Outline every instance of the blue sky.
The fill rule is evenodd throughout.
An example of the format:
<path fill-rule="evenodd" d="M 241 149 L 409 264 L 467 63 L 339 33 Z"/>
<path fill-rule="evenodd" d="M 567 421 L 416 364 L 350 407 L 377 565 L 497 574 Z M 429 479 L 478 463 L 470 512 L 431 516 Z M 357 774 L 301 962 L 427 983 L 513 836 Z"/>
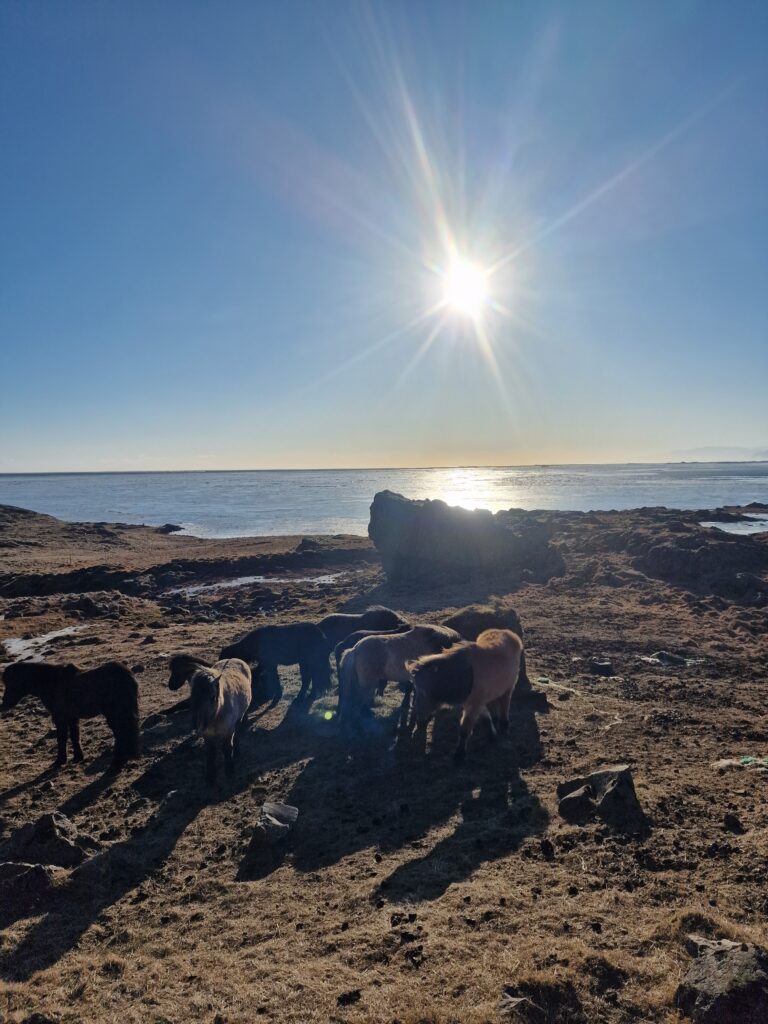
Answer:
<path fill-rule="evenodd" d="M 0 471 L 492 464 L 661 459 L 708 447 L 737 454 L 768 446 L 768 4 L 760 2 L 426 2 L 113 3 L 9 1 L 0 6 L 0 292 Z M 486 294 L 471 316 L 453 307 L 444 274 L 454 261 L 470 261 L 484 276 Z"/>

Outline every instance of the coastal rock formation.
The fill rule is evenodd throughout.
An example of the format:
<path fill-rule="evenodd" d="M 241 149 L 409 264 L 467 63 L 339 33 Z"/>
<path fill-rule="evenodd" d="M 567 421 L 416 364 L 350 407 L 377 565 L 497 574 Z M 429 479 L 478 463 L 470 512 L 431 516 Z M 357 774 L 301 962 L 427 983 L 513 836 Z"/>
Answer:
<path fill-rule="evenodd" d="M 368 532 L 380 555 L 384 569 L 391 580 L 461 580 L 476 575 L 504 576 L 508 582 L 545 582 L 564 571 L 564 563 L 560 552 L 550 543 L 550 530 L 533 515 L 513 515 L 452 507 L 439 500 L 412 500 L 390 491 L 376 493 L 372 504 Z"/>

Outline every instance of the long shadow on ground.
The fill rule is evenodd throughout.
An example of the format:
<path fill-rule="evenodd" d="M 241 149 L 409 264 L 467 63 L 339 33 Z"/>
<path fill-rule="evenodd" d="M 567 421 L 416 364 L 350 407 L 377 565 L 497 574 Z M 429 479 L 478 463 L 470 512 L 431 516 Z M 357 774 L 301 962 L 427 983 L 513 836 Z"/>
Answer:
<path fill-rule="evenodd" d="M 464 767 L 455 768 L 451 756 L 457 737 L 456 713 L 444 712 L 436 718 L 429 754 L 418 748 L 416 739 L 401 732 L 394 744 L 392 722 L 375 719 L 369 733 L 348 745 L 333 744 L 308 763 L 285 799 L 301 809 L 301 824 L 293 861 L 296 870 L 311 872 L 336 863 L 359 850 L 373 848 L 385 855 L 410 845 L 423 846 L 423 837 L 461 812 L 462 820 L 455 832 L 422 859 L 402 866 L 381 887 L 390 895 L 407 893 L 412 900 L 434 898 L 452 882 L 469 876 L 482 862 L 502 857 L 518 846 L 523 838 L 546 827 L 547 814 L 520 777 L 520 768 L 536 763 L 542 755 L 534 699 L 514 705 L 510 735 L 491 745 L 483 729 L 477 730 Z"/>

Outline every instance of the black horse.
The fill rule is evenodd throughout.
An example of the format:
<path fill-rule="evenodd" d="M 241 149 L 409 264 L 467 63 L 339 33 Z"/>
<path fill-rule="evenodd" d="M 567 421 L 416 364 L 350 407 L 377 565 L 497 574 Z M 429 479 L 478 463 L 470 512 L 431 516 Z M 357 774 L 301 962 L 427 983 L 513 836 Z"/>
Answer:
<path fill-rule="evenodd" d="M 110 662 L 91 670 L 82 670 L 73 664 L 61 665 L 23 662 L 10 665 L 4 672 L 5 689 L 2 706 L 4 711 L 14 708 L 24 696 L 36 696 L 50 712 L 56 729 L 58 749 L 57 767 L 67 763 L 67 739 L 71 739 L 74 762 L 82 761 L 84 756 L 80 742 L 79 720 L 104 715 L 115 739 L 111 769 L 118 770 L 129 760 L 138 756 L 139 738 L 138 682 L 127 667 L 117 662 Z"/>
<path fill-rule="evenodd" d="M 282 689 L 277 666 L 299 665 L 302 685 L 297 699 L 304 700 L 311 684 L 311 696 L 315 698 L 325 692 L 330 686 L 329 652 L 327 638 L 317 625 L 308 621 L 287 624 L 264 626 L 256 629 L 221 650 L 219 658 L 239 658 L 251 665 L 254 683 L 260 675 L 275 706 L 282 696 Z"/>

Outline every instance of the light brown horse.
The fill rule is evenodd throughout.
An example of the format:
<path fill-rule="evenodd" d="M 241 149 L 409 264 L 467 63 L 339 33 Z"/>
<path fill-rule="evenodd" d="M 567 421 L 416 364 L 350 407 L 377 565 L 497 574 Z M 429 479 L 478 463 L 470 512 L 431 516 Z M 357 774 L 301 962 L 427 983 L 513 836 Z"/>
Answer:
<path fill-rule="evenodd" d="M 350 718 L 371 706 L 377 690 L 381 693 L 387 681 L 399 682 L 405 688 L 404 707 L 409 701 L 412 688 L 410 674 L 407 663 L 428 654 L 435 654 L 460 641 L 459 633 L 446 627 L 427 625 L 418 625 L 403 633 L 369 636 L 362 639 L 352 648 L 344 652 L 340 664 L 338 714 L 344 718 Z"/>
<path fill-rule="evenodd" d="M 197 668 L 191 677 L 190 703 L 196 732 L 205 740 L 206 758 L 206 774 L 209 782 L 214 782 L 216 777 L 216 757 L 218 748 L 222 748 L 226 774 L 231 775 L 234 771 L 234 759 L 238 753 L 239 730 L 243 727 L 251 700 L 251 670 L 249 665 L 240 659 L 230 658 L 219 661 L 211 667 L 202 666 Z"/>
<path fill-rule="evenodd" d="M 508 730 L 510 701 L 519 676 L 523 645 L 520 636 L 508 629 L 490 629 L 481 633 L 475 642 L 464 642 L 443 653 L 422 657 L 408 664 L 415 689 L 414 715 L 418 729 L 425 730 L 429 721 L 440 706 L 461 706 L 460 736 L 454 759 L 460 762 L 464 758 L 468 739 L 481 715 L 488 719 L 492 737 L 496 737 L 496 729 L 489 708 L 494 707 L 501 732 Z"/>

